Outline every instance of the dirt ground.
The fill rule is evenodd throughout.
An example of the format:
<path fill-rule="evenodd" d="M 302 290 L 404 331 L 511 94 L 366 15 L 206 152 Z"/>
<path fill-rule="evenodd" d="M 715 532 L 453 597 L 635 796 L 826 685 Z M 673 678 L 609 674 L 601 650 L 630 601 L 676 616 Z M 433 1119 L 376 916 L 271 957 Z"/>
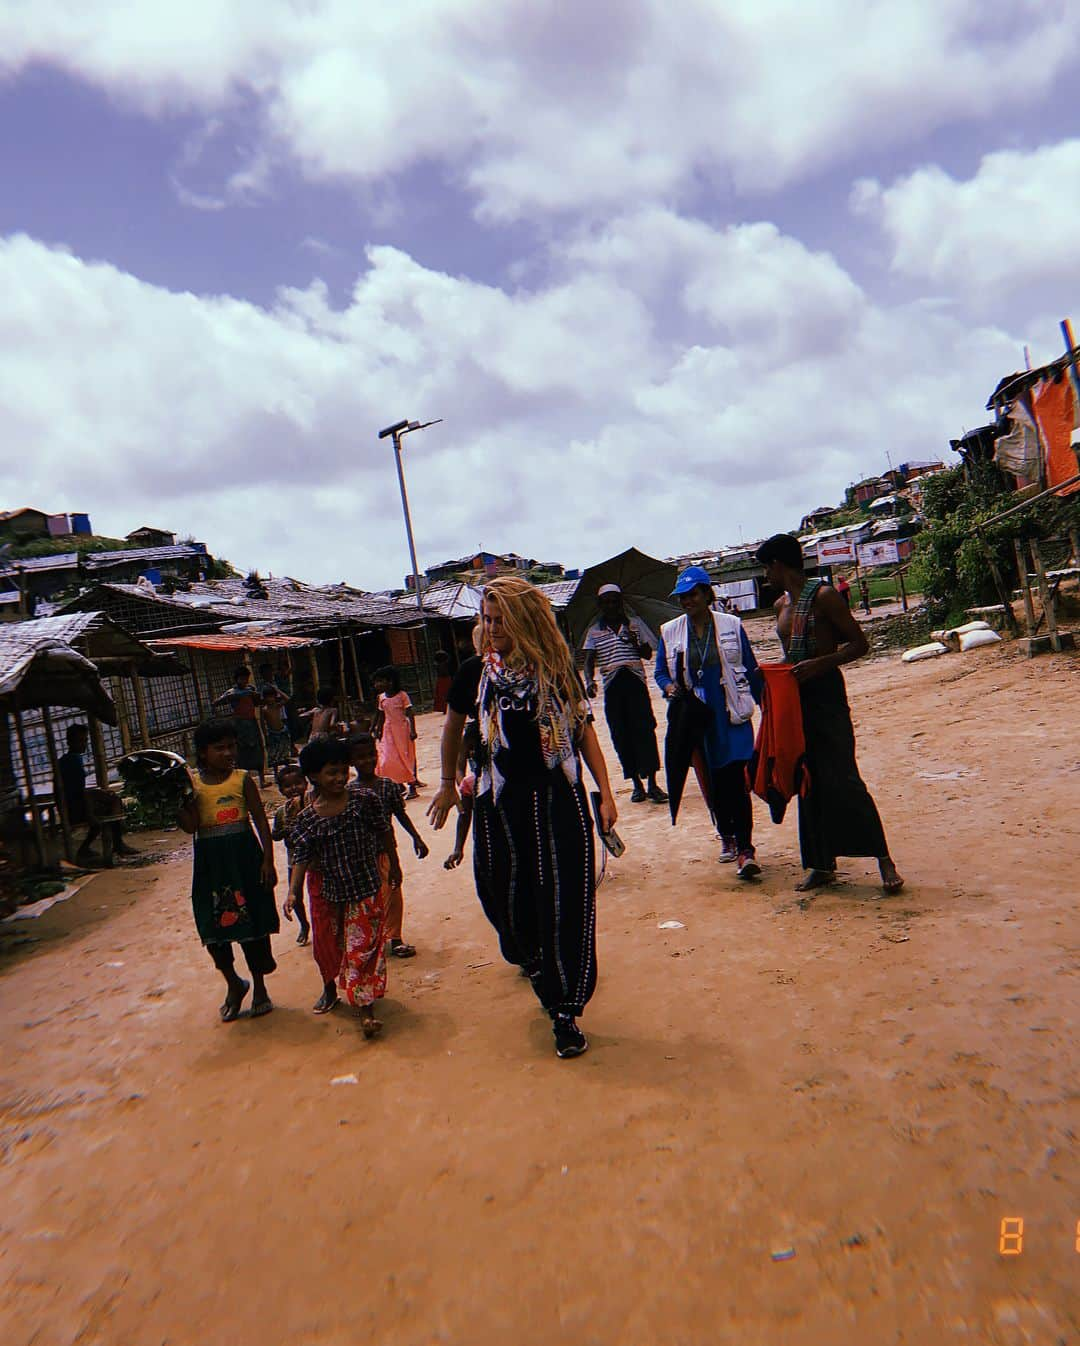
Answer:
<path fill-rule="evenodd" d="M 795 816 L 777 828 L 755 811 L 763 881 L 747 887 L 722 865 L 695 792 L 674 832 L 664 810 L 619 797 L 627 852 L 600 888 L 600 987 L 583 1021 L 593 1049 L 578 1061 L 559 1062 L 528 986 L 500 958 L 464 870 L 443 872 L 451 835 L 439 834 L 428 862 L 406 859 L 406 931 L 421 955 L 392 967 L 384 1038 L 365 1044 L 347 1011 L 312 1017 L 319 981 L 309 951 L 280 936 L 272 1016 L 220 1024 L 221 985 L 191 926 L 187 838 L 172 833 L 139 843 L 171 854 L 167 862 L 106 873 L 39 919 L 2 927 L 0 967 L 0 1339 L 5 1346 L 428 1343 L 624 1346 L 1071 1343 L 1078 1340 L 1077 1028 L 1076 799 L 1080 783 L 1080 658 L 1061 654 L 1027 662 L 1006 646 L 912 666 L 884 658 L 850 670 L 862 762 L 909 886 L 901 898 L 881 899 L 871 862 L 849 862 L 842 885 L 798 910 Z M 421 774 L 437 779 L 438 718 L 421 718 Z M 999 1255 L 1002 1218 L 1024 1219 L 1023 1253 Z"/>

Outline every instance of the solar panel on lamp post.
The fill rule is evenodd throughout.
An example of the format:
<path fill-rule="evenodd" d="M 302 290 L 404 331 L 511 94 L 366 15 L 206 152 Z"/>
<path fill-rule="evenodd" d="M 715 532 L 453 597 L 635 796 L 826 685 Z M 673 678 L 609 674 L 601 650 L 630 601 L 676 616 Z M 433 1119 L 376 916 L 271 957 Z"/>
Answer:
<path fill-rule="evenodd" d="M 392 439 L 411 564 L 414 589 L 418 610 L 422 611 L 423 605 L 413 530 L 403 468 L 401 439 L 406 434 L 441 422 L 441 417 L 424 423 L 402 420 L 379 431 L 378 438 L 383 439 L 388 437 Z"/>

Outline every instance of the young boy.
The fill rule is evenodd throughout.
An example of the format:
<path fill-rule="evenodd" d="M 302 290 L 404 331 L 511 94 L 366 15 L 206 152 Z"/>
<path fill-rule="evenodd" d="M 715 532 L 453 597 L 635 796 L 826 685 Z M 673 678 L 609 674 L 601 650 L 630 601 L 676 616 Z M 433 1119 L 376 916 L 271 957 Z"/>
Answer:
<path fill-rule="evenodd" d="M 292 872 L 292 834 L 295 823 L 306 803 L 306 783 L 304 775 L 297 764 L 287 764 L 278 768 L 276 775 L 276 785 L 286 801 L 275 811 L 271 832 L 272 840 L 284 840 L 289 863 L 289 878 Z M 300 927 L 296 943 L 305 947 L 309 941 L 310 927 L 301 894 L 294 906 Z"/>
<path fill-rule="evenodd" d="M 341 728 L 339 724 L 335 693 L 332 689 L 320 688 L 316 693 L 317 706 L 300 714 L 300 719 L 309 719 L 310 725 L 309 742 L 321 737 L 339 734 Z"/>
<path fill-rule="evenodd" d="M 338 740 L 323 738 L 310 741 L 300 753 L 300 767 L 317 792 L 314 802 L 301 812 L 292 830 L 293 869 L 284 914 L 291 921 L 309 871 L 317 871 L 321 882 L 309 887 L 314 953 L 323 981 L 323 992 L 313 1010 L 321 1015 L 331 1011 L 338 1001 L 338 986 L 345 991 L 349 1003 L 359 1008 L 364 1038 L 374 1038 L 383 1027 L 375 1016 L 374 1003 L 386 994 L 386 928 L 384 887 L 401 881 L 390 825 L 379 799 L 369 791 L 349 785 L 349 746 Z"/>
<path fill-rule="evenodd" d="M 215 712 L 227 707 L 235 722 L 237 745 L 237 766 L 258 776 L 260 788 L 265 788 L 263 765 L 263 743 L 257 719 L 256 710 L 262 699 L 251 684 L 251 673 L 248 667 L 241 665 L 234 669 L 234 685 L 213 702 Z"/>
<path fill-rule="evenodd" d="M 415 852 L 419 860 L 427 857 L 429 849 L 409 819 L 405 807 L 405 786 L 376 775 L 377 751 L 374 737 L 369 734 L 355 734 L 349 740 L 350 762 L 357 775 L 357 784 L 375 794 L 379 799 L 388 818 L 395 820 L 412 840 Z M 389 887 L 386 918 L 390 955 L 401 959 L 415 957 L 416 948 L 402 939 L 403 913 L 403 893 L 400 881 Z M 393 859 L 397 860 L 396 839 Z M 400 862 L 396 868 L 400 876 Z"/>

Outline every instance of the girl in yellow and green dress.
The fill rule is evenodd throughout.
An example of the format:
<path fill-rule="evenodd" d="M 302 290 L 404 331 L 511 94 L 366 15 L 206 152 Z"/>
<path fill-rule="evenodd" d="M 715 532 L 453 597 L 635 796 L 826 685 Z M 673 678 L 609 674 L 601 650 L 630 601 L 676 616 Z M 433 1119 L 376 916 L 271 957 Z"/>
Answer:
<path fill-rule="evenodd" d="M 179 826 L 194 836 L 192 902 L 196 928 L 210 956 L 226 981 L 227 993 L 219 1011 L 223 1023 L 236 1020 L 251 984 L 236 972 L 233 944 L 240 944 L 255 987 L 249 1016 L 255 1019 L 274 1009 L 265 985 L 265 977 L 276 969 L 269 937 L 280 929 L 273 891 L 277 882 L 269 827 L 258 789 L 248 771 L 236 769 L 237 735 L 233 720 L 213 719 L 198 726 L 194 735 L 196 767 L 192 775 L 192 789 L 182 803 L 178 815 Z"/>

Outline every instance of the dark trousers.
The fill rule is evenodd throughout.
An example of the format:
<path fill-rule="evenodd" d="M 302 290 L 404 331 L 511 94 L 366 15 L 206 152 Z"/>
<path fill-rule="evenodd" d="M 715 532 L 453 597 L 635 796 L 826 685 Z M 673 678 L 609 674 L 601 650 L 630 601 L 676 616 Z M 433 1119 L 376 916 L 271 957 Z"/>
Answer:
<path fill-rule="evenodd" d="M 723 767 L 711 769 L 711 778 L 716 828 L 722 837 L 734 837 L 739 853 L 752 849 L 752 811 L 750 794 L 746 779 L 746 761 L 732 761 Z"/>
<path fill-rule="evenodd" d="M 244 941 L 240 945 L 249 969 L 255 975 L 264 976 L 274 972 L 277 966 L 272 953 L 270 935 Z M 232 942 L 216 942 L 205 945 L 206 949 L 218 970 L 227 976 L 235 972 L 235 961 L 234 946 Z"/>
<path fill-rule="evenodd" d="M 660 763 L 655 732 L 656 724 L 647 687 L 644 681 L 627 667 L 616 672 L 605 692 L 605 714 L 614 747 L 622 768 L 624 779 L 651 777 L 660 769 Z"/>
<path fill-rule="evenodd" d="M 548 1013 L 580 1014 L 595 989 L 597 974 L 595 935 L 595 861 L 593 825 L 584 787 L 570 784 L 559 770 L 551 773 L 553 783 L 535 788 L 507 783 L 497 805 L 489 792 L 477 798 L 474 808 L 474 877 L 483 910 L 498 932 L 502 957 L 528 971 L 535 993 Z"/>

